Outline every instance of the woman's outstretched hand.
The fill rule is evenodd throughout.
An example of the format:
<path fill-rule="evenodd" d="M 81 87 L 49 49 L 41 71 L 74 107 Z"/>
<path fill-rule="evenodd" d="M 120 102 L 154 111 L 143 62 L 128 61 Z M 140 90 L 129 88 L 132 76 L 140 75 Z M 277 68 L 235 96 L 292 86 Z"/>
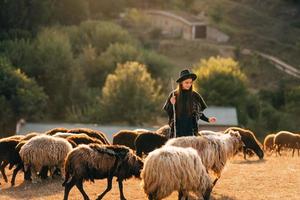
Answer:
<path fill-rule="evenodd" d="M 173 106 L 176 102 L 176 97 L 174 96 L 173 95 L 170 99 L 171 104 L 173 104 Z"/>
<path fill-rule="evenodd" d="M 210 117 L 209 119 L 209 123 L 215 123 L 217 119 L 215 118 L 217 117 Z"/>

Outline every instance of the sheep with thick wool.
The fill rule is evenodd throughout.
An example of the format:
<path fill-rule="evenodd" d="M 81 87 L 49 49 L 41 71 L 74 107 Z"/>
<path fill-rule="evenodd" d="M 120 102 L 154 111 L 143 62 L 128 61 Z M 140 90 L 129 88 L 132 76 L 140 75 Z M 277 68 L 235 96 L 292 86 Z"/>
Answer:
<path fill-rule="evenodd" d="M 130 149 L 124 146 L 112 145 L 108 145 L 91 144 L 87 145 L 80 145 L 71 151 L 68 155 L 65 162 L 65 180 L 63 184 L 65 188 L 64 196 L 64 200 L 67 200 L 70 191 L 75 184 L 85 199 L 86 200 L 90 199 L 83 189 L 83 181 L 88 180 L 94 181 L 94 179 L 102 179 L 107 178 L 107 189 L 103 193 L 99 195 L 97 199 L 102 199 L 107 192 L 111 190 L 112 186 L 112 180 L 114 176 L 116 177 L 119 185 L 120 199 L 125 200 L 123 192 L 123 181 L 133 176 L 140 177 L 140 174 L 143 167 L 143 163 L 141 159 L 134 154 Z"/>
<path fill-rule="evenodd" d="M 188 197 L 189 192 L 192 192 L 196 194 L 198 198 L 204 198 L 204 200 L 208 200 L 213 186 L 209 176 L 196 150 L 192 148 L 184 148 L 172 146 L 165 146 L 165 147 L 152 151 L 145 160 L 141 176 L 142 176 L 142 185 L 146 194 L 147 194 L 149 200 L 160 200 L 170 195 L 174 191 L 178 191 L 179 195 L 179 199 Z"/>
<path fill-rule="evenodd" d="M 62 171 L 63 166 L 65 158 L 72 149 L 71 144 L 66 140 L 62 138 L 54 137 L 47 135 L 40 135 L 42 136 L 37 136 L 31 139 L 25 144 L 21 148 L 19 153 L 22 160 L 24 164 L 24 168 L 25 172 L 30 168 L 32 177 L 32 182 L 37 182 L 37 172 L 41 172 L 40 171 L 44 165 L 50 167 L 50 172 L 52 176 L 55 166 Z"/>
<path fill-rule="evenodd" d="M 225 165 L 227 160 L 237 154 L 241 149 L 243 145 L 241 138 L 238 132 L 231 131 L 229 134 L 216 134 L 209 136 L 204 137 L 202 136 L 193 136 L 174 138 L 168 141 L 165 146 L 191 147 L 197 150 L 198 153 L 201 158 L 203 164 L 207 170 L 212 170 L 216 175 L 218 180 Z"/>

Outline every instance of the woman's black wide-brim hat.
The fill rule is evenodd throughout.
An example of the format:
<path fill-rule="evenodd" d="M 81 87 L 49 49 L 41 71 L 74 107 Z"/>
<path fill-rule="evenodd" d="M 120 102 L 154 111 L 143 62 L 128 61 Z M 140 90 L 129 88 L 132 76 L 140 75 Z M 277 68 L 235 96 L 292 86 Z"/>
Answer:
<path fill-rule="evenodd" d="M 188 69 L 184 69 L 186 70 L 182 70 L 180 73 L 180 76 L 177 80 L 176 82 L 178 83 L 190 78 L 194 81 L 197 77 L 197 75 L 193 73 L 191 73 Z"/>

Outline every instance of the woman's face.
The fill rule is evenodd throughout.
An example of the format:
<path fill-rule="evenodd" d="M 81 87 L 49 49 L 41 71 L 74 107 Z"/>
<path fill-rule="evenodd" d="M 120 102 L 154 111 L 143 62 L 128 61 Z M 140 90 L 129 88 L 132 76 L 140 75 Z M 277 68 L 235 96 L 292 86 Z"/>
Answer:
<path fill-rule="evenodd" d="M 185 90 L 189 90 L 193 83 L 193 81 L 190 77 L 189 79 L 187 79 L 181 82 L 182 86 L 182 89 Z"/>

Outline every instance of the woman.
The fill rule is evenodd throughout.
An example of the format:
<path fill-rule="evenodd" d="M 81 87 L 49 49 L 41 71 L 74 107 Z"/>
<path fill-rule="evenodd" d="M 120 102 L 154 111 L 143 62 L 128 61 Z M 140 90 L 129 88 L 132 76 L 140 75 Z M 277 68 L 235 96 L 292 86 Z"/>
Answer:
<path fill-rule="evenodd" d="M 188 69 L 181 71 L 179 79 L 176 81 L 178 84 L 178 90 L 172 91 L 167 100 L 163 108 L 168 114 L 169 118 L 169 124 L 173 134 L 174 132 L 174 121 L 173 108 L 173 104 L 175 104 L 176 120 L 176 137 L 187 136 L 192 136 L 198 134 L 198 125 L 197 123 L 199 119 L 210 123 L 214 123 L 217 119 L 214 117 L 207 118 L 203 113 L 203 111 L 207 106 L 204 101 L 200 94 L 194 91 L 192 85 L 193 85 L 193 81 L 197 78 L 196 74 L 192 73 Z"/>

